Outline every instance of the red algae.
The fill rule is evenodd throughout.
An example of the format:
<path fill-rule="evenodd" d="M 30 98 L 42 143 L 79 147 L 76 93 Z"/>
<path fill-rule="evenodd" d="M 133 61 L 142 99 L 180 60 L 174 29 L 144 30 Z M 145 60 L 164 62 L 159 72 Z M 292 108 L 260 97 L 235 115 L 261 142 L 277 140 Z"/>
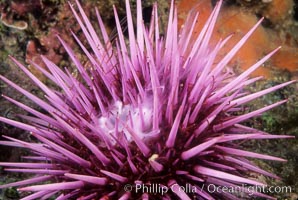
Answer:
<path fill-rule="evenodd" d="M 35 10 L 41 10 L 43 7 L 42 1 L 40 0 L 33 0 L 29 1 L 11 1 L 10 6 L 11 9 L 16 13 L 21 16 L 25 15 L 29 12 L 33 12 Z"/>

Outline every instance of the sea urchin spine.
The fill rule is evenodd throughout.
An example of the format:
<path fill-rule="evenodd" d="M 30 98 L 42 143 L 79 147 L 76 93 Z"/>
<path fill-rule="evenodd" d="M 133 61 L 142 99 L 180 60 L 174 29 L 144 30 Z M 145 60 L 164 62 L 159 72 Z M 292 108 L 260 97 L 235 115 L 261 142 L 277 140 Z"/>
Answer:
<path fill-rule="evenodd" d="M 102 37 L 98 36 L 78 1 L 70 6 L 89 45 L 85 46 L 73 32 L 72 34 L 88 60 L 87 66 L 83 66 L 73 51 L 61 38 L 57 36 L 80 74 L 75 78 L 68 69 L 62 70 L 44 56 L 41 58 L 49 70 L 43 69 L 35 63 L 31 63 L 60 88 L 60 92 L 50 88 L 43 83 L 16 59 L 10 57 L 45 94 L 44 98 L 39 98 L 1 75 L 1 79 L 30 99 L 48 113 L 41 112 L 3 95 L 8 100 L 27 111 L 32 116 L 24 116 L 25 123 L 1 117 L 1 121 L 30 132 L 39 142 L 26 142 L 3 135 L 8 140 L 0 141 L 1 145 L 26 148 L 31 150 L 32 156 L 24 156 L 20 163 L 4 162 L 0 163 L 8 171 L 34 174 L 32 178 L 0 186 L 0 188 L 17 187 L 20 192 L 27 192 L 23 200 L 54 197 L 58 200 L 73 199 L 204 199 L 236 199 L 241 195 L 248 195 L 248 190 L 242 185 L 265 185 L 249 177 L 249 172 L 256 172 L 270 177 L 277 178 L 274 174 L 264 171 L 245 158 L 249 157 L 280 161 L 285 161 L 276 157 L 255 153 L 240 149 L 235 140 L 270 139 L 291 137 L 282 135 L 272 135 L 238 124 L 286 102 L 285 100 L 239 116 L 236 113 L 245 103 L 290 84 L 294 81 L 285 83 L 251 94 L 244 92 L 244 87 L 257 81 L 261 77 L 249 78 L 250 74 L 270 58 L 279 48 L 274 50 L 237 77 L 226 66 L 259 25 L 260 21 L 222 58 L 218 62 L 218 53 L 233 35 L 219 41 L 212 48 L 210 41 L 222 1 L 218 1 L 213 11 L 198 36 L 194 39 L 193 33 L 198 14 L 187 19 L 182 29 L 178 32 L 177 15 L 173 0 L 170 9 L 167 30 L 164 37 L 160 36 L 156 3 L 154 7 L 150 27 L 145 27 L 142 21 L 141 0 L 137 0 L 136 34 L 128 0 L 126 0 L 128 35 L 128 45 L 121 28 L 116 10 L 114 8 L 118 37 L 114 42 L 110 41 L 98 11 L 96 12 Z M 209 185 L 243 188 L 236 193 L 210 192 L 204 188 Z M 153 186 L 168 190 L 164 193 L 148 189 Z M 143 185 L 147 190 L 140 191 L 138 185 Z M 182 190 L 182 187 L 191 187 L 192 191 Z M 255 192 L 254 196 L 270 196 Z M 78 6 L 78 13 L 73 6 Z"/>

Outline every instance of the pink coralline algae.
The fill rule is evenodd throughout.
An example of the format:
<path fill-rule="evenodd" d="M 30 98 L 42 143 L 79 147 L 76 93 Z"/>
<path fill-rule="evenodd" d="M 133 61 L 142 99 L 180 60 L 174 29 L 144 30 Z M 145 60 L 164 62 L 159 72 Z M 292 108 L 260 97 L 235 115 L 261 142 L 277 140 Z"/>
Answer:
<path fill-rule="evenodd" d="M 38 69 L 50 80 L 58 86 L 54 88 L 48 87 L 12 56 L 11 58 L 44 93 L 44 98 L 39 98 L 1 75 L 1 79 L 37 104 L 45 113 L 32 108 L 5 95 L 2 96 L 31 114 L 23 117 L 24 123 L 0 116 L 1 121 L 29 132 L 36 140 L 28 142 L 3 135 L 6 140 L 0 141 L 1 145 L 30 149 L 31 155 L 22 157 L 22 162 L 0 162 L 6 171 L 33 174 L 30 178 L 0 186 L 0 188 L 17 187 L 19 192 L 24 193 L 22 200 L 54 198 L 58 200 L 73 199 L 233 199 L 250 195 L 273 198 L 268 195 L 256 192 L 251 194 L 246 186 L 264 186 L 265 184 L 252 177 L 252 172 L 274 178 L 278 177 L 260 168 L 246 158 L 255 158 L 278 161 L 285 161 L 284 159 L 243 150 L 237 142 L 249 140 L 287 138 L 291 136 L 269 134 L 240 124 L 240 123 L 286 102 L 286 99 L 245 114 L 237 115 L 245 103 L 293 83 L 293 81 L 288 82 L 250 94 L 243 88 L 258 81 L 261 77 L 249 78 L 250 74 L 270 58 L 279 48 L 274 50 L 241 74 L 237 76 L 227 67 L 228 63 L 261 23 L 260 21 L 223 57 L 218 61 L 218 53 L 233 35 L 219 41 L 213 46 L 209 44 L 222 1 L 218 1 L 212 13 L 199 34 L 194 39 L 193 30 L 198 14 L 187 19 L 182 29 L 178 30 L 176 9 L 172 1 L 167 28 L 163 37 L 160 33 L 156 3 L 153 7 L 152 18 L 150 27 L 145 27 L 142 18 L 141 0 L 137 0 L 137 18 L 133 21 L 129 2 L 126 0 L 128 38 L 124 36 L 116 10 L 114 10 L 118 35 L 117 40 L 110 41 L 100 15 L 96 12 L 101 33 L 97 34 L 78 1 L 70 7 L 80 26 L 87 42 L 80 41 L 74 32 L 70 32 L 88 60 L 88 67 L 84 66 L 67 43 L 57 36 L 80 74 L 75 76 L 67 69 L 62 70 L 43 55 L 42 59 L 48 71 L 31 61 L 31 65 Z M 210 185 L 220 187 L 242 188 L 234 193 L 206 190 Z"/>

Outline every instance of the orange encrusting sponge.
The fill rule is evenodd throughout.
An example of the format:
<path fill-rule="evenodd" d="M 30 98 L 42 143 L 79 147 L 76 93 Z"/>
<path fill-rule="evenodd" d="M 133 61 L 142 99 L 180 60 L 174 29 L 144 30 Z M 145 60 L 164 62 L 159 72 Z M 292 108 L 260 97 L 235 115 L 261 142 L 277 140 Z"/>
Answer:
<path fill-rule="evenodd" d="M 240 50 L 229 64 L 233 68 L 244 70 L 246 69 L 256 62 L 266 54 L 275 48 L 281 45 L 283 48 L 274 55 L 267 65 L 278 67 L 282 69 L 287 69 L 290 71 L 295 71 L 298 67 L 298 56 L 297 48 L 287 46 L 287 44 L 282 44 L 281 40 L 278 36 L 277 33 L 272 30 L 264 28 L 263 26 L 259 26 L 258 28 Z M 216 25 L 213 34 L 213 41 L 215 42 L 222 38 L 228 37 L 233 32 L 233 36 L 221 51 L 221 54 L 224 55 L 256 24 L 259 19 L 252 13 L 247 10 L 232 6 L 227 9 L 222 8 Z M 199 16 L 196 24 L 195 33 L 199 33 L 203 25 L 208 18 L 213 8 L 210 0 L 203 0 L 199 1 L 193 0 L 182 0 L 178 2 L 179 25 L 182 25 L 187 13 L 192 9 L 194 11 L 199 11 Z M 264 76 L 268 78 L 270 75 L 270 67 L 261 67 L 253 73 L 253 76 Z M 281 3 L 286 1 L 278 1 Z M 274 4 L 275 6 L 279 5 Z"/>

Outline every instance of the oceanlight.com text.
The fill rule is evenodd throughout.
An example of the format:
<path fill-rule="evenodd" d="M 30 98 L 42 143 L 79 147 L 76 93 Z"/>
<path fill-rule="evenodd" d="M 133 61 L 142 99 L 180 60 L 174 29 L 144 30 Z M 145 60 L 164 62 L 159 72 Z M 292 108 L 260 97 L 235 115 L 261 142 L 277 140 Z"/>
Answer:
<path fill-rule="evenodd" d="M 202 184 L 201 187 L 194 186 L 190 184 L 182 185 L 174 184 L 170 186 L 166 186 L 161 184 L 126 184 L 123 189 L 127 192 L 142 193 L 155 194 L 159 194 L 162 196 L 170 192 L 174 192 L 175 193 L 181 191 L 185 192 L 187 194 L 191 194 L 200 193 L 204 191 L 210 193 L 210 194 L 215 193 L 227 193 L 234 194 L 238 196 L 244 194 L 252 196 L 257 193 L 269 194 L 288 193 L 293 192 L 291 186 L 265 186 L 255 185 L 255 186 L 243 184 L 240 186 L 220 186 L 212 184 Z"/>
<path fill-rule="evenodd" d="M 223 193 L 238 194 L 245 193 L 251 196 L 257 193 L 271 194 L 278 193 L 290 193 L 293 191 L 292 190 L 291 186 L 273 186 L 259 185 L 255 185 L 253 186 L 244 184 L 240 186 L 218 186 L 213 184 L 205 185 L 203 183 L 202 190 L 208 191 L 210 193 Z"/>

